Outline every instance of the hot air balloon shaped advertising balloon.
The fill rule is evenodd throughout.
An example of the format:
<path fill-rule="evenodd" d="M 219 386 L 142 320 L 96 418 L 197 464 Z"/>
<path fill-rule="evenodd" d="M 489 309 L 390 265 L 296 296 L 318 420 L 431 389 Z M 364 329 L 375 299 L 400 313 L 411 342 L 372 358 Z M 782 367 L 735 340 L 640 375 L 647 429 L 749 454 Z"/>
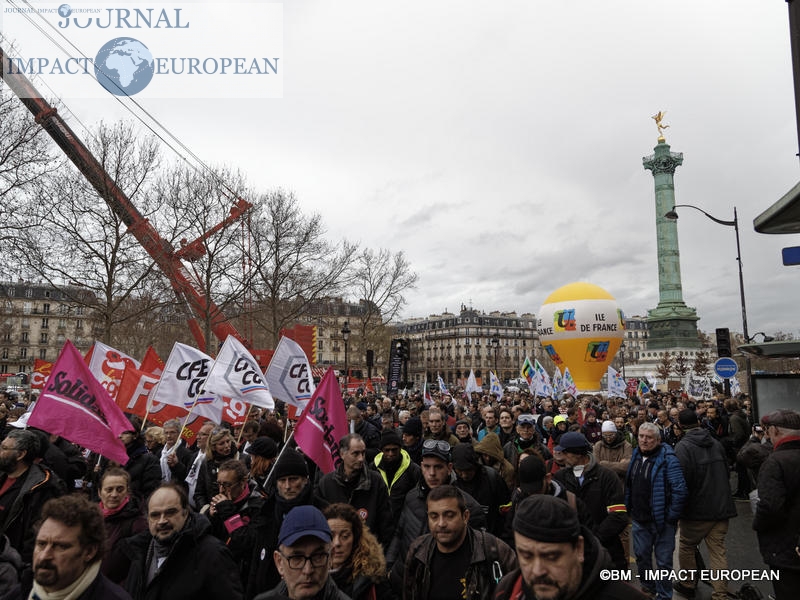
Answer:
<path fill-rule="evenodd" d="M 607 368 L 619 349 L 624 333 L 624 316 L 613 297 L 604 288 L 588 283 L 576 282 L 564 286 L 551 293 L 541 308 L 537 320 L 537 328 L 541 343 L 551 359 L 562 371 L 568 366 L 579 391 L 595 391 L 601 389 L 600 379 L 607 373 Z"/>

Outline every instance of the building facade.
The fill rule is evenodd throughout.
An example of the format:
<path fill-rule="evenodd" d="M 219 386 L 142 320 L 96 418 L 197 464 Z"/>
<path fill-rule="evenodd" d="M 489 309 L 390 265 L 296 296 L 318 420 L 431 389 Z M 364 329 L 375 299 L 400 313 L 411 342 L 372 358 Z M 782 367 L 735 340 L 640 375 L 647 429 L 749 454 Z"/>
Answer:
<path fill-rule="evenodd" d="M 423 318 L 408 319 L 397 326 L 398 337 L 409 339 L 410 353 L 408 369 L 409 379 L 418 387 L 426 380 L 434 383 L 439 374 L 448 385 L 463 385 L 472 369 L 479 383 L 489 384 L 489 370 L 497 373 L 499 379 L 503 382 L 520 377 L 520 369 L 526 356 L 541 358 L 542 353 L 536 330 L 535 316 L 529 312 L 518 316 L 515 312 L 492 311 L 488 314 L 462 305 L 458 315 L 448 312 Z"/>
<path fill-rule="evenodd" d="M 369 305 L 364 299 L 357 302 L 347 302 L 341 297 L 331 297 L 320 299 L 310 304 L 299 321 L 304 325 L 316 326 L 316 358 L 308 357 L 318 367 L 324 369 L 330 366 L 343 371 L 346 361 L 348 369 L 358 369 L 367 375 L 366 350 L 373 350 L 374 363 L 385 368 L 389 348 L 390 332 L 383 324 L 380 313 L 374 305 Z M 346 342 L 344 332 L 346 323 L 349 330 Z M 377 369 L 373 369 L 373 374 L 377 373 Z"/>
<path fill-rule="evenodd" d="M 27 373 L 32 370 L 35 358 L 54 362 L 68 338 L 81 351 L 85 353 L 94 341 L 94 321 L 88 309 L 81 303 L 76 303 L 73 299 L 87 292 L 78 288 L 68 288 L 68 292 L 56 289 L 49 285 L 21 281 L 14 283 L 0 281 L 0 374 Z"/>

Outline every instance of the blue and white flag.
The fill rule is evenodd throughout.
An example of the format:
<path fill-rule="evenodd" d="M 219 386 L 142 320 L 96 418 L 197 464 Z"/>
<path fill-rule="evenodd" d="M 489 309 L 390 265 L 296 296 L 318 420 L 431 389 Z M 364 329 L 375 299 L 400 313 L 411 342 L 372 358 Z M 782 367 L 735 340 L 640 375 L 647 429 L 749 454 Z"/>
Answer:
<path fill-rule="evenodd" d="M 622 375 L 610 366 L 608 368 L 608 396 L 613 397 L 626 398 L 627 396 L 626 389 L 627 391 L 627 385 Z"/>
<path fill-rule="evenodd" d="M 498 401 L 502 399 L 504 391 L 502 386 L 500 382 L 494 373 L 490 370 L 490 394 L 496 395 Z"/>
<path fill-rule="evenodd" d="M 438 384 L 440 393 L 443 394 L 449 394 L 449 391 L 446 385 L 441 376 L 437 373 Z"/>
<path fill-rule="evenodd" d="M 553 398 L 557 399 L 559 395 L 565 391 L 563 378 L 559 367 L 556 365 L 554 372 L 552 381 L 553 385 Z"/>
<path fill-rule="evenodd" d="M 552 387 L 549 376 L 543 367 L 536 358 L 534 362 L 535 380 L 535 395 L 543 397 L 552 397 Z"/>
<path fill-rule="evenodd" d="M 563 379 L 564 383 L 565 391 L 574 397 L 578 396 L 578 389 L 572 375 L 571 374 L 568 367 L 565 367 Z"/>

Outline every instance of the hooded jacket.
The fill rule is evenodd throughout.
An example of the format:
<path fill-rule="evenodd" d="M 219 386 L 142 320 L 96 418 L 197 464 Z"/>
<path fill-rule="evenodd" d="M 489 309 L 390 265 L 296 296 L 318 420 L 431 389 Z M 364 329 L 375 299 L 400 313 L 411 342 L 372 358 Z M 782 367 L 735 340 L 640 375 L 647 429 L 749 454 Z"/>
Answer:
<path fill-rule="evenodd" d="M 681 464 L 688 493 L 687 500 L 680 519 L 695 521 L 720 521 L 735 517 L 737 513 L 731 493 L 729 478 L 730 474 L 725 450 L 720 442 L 714 438 L 709 431 L 700 427 L 695 427 L 686 430 L 685 434 L 675 447 L 675 453 Z"/>
<path fill-rule="evenodd" d="M 607 551 L 601 546 L 596 538 L 584 527 L 582 533 L 584 540 L 584 560 L 582 574 L 578 589 L 564 600 L 647 600 L 650 596 L 623 582 L 602 580 L 600 575 L 603 570 L 613 569 L 613 565 Z M 522 577 L 521 570 L 517 569 L 504 577 L 498 585 L 494 600 L 535 600 L 535 596 L 527 595 Z"/>
<path fill-rule="evenodd" d="M 624 480 L 629 465 L 633 450 L 632 446 L 621 432 L 617 431 L 614 440 L 609 444 L 603 439 L 594 444 L 593 453 L 597 461 L 600 465 L 610 469 L 616 473 L 621 480 Z"/>
<path fill-rule="evenodd" d="M 147 583 L 147 560 L 153 538 L 148 530 L 121 542 L 121 549 L 131 561 L 131 568 L 124 586 L 134 600 L 157 600 L 169 598 L 223 598 L 227 600 L 242 600 L 243 593 L 239 570 L 226 546 L 211 534 L 211 524 L 204 515 L 190 512 L 183 528 L 178 534 L 168 555 L 150 583 Z"/>
<path fill-rule="evenodd" d="M 477 442 L 474 446 L 476 453 L 489 455 L 494 462 L 491 466 L 497 471 L 504 480 L 509 489 L 513 489 L 516 484 L 516 476 L 513 464 L 506 459 L 503 450 L 499 437 L 493 433 L 488 433 L 481 441 Z"/>
<path fill-rule="evenodd" d="M 404 449 L 400 450 L 400 463 L 390 481 L 387 475 L 383 461 L 383 453 L 381 452 L 375 457 L 374 464 L 377 471 L 381 476 L 389 492 L 390 502 L 392 509 L 392 515 L 398 518 L 401 512 L 406 494 L 418 484 L 421 479 L 421 468 L 411 460 L 410 454 Z"/>

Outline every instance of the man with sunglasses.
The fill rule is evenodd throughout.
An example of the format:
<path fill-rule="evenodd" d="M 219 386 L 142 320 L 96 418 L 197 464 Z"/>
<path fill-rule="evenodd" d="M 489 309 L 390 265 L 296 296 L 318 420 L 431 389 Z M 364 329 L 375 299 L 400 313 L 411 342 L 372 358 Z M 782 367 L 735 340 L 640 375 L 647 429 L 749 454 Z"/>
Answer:
<path fill-rule="evenodd" d="M 418 485 L 407 493 L 394 537 L 386 554 L 387 566 L 391 571 L 395 583 L 401 584 L 404 570 L 403 562 L 412 543 L 417 537 L 428 533 L 427 502 L 428 492 L 444 484 L 453 484 L 455 480 L 450 443 L 445 441 L 429 439 L 423 441 L 421 465 L 422 478 Z M 486 511 L 469 493 L 463 493 L 466 505 L 470 514 L 469 524 L 473 529 L 486 530 Z"/>
<path fill-rule="evenodd" d="M 293 600 L 349 600 L 348 596 L 340 592 L 334 581 L 329 577 L 332 534 L 326 518 L 316 507 L 306 505 L 293 508 L 286 514 L 279 532 L 279 547 L 273 554 L 273 559 L 283 581 L 270 591 L 257 595 L 254 600 L 288 599 Z"/>

